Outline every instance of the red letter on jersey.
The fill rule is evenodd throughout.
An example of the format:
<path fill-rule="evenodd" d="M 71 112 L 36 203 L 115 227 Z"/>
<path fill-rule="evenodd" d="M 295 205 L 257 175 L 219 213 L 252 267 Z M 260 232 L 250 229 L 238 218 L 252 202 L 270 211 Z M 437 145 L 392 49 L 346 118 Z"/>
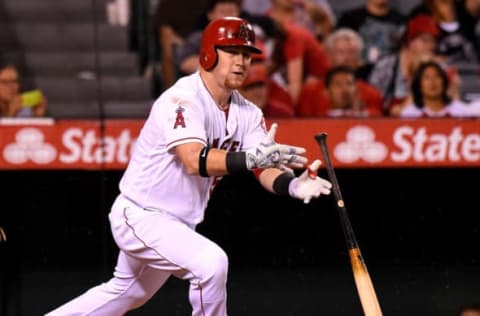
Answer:
<path fill-rule="evenodd" d="M 175 123 L 173 128 L 175 129 L 179 126 L 183 127 L 183 128 L 187 127 L 185 125 L 185 120 L 183 114 L 184 109 L 180 106 L 176 109 L 177 117 L 176 115 Z"/>

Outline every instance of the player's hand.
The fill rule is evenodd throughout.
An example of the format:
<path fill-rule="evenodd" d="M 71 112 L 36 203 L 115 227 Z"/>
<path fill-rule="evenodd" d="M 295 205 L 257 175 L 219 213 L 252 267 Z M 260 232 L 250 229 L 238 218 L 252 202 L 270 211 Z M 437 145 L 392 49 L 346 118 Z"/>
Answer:
<path fill-rule="evenodd" d="M 300 155 L 306 152 L 305 148 L 275 143 L 275 136 L 278 125 L 273 123 L 267 135 L 253 151 L 247 151 L 247 167 L 249 170 L 257 168 L 261 168 L 276 167 L 282 169 L 287 169 L 289 165 L 294 168 L 301 168 L 307 163 L 307 158 Z"/>
<path fill-rule="evenodd" d="M 321 164 L 320 160 L 317 159 L 298 177 L 294 179 L 290 182 L 289 188 L 289 192 L 291 196 L 298 199 L 303 200 L 305 204 L 309 203 L 312 198 L 318 198 L 322 194 L 326 195 L 330 194 L 332 185 L 330 182 L 317 176 L 317 171 Z"/>

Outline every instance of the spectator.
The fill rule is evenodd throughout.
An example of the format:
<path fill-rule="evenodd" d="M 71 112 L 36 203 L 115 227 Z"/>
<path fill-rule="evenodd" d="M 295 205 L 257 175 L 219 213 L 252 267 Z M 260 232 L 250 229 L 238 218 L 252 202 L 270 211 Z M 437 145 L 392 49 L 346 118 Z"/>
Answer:
<path fill-rule="evenodd" d="M 381 111 L 382 103 L 382 96 L 379 90 L 370 84 L 364 78 L 364 72 L 367 68 L 361 54 L 363 47 L 363 41 L 356 31 L 346 28 L 342 28 L 335 31 L 327 37 L 325 44 L 329 58 L 333 67 L 340 66 L 348 67 L 355 71 L 357 88 L 360 98 L 364 104 L 367 104 L 370 109 L 376 108 L 375 112 Z"/>
<path fill-rule="evenodd" d="M 287 92 L 280 87 L 277 86 L 275 82 L 268 77 L 266 65 L 262 62 L 257 62 L 252 64 L 248 74 L 241 87 L 239 90 L 242 95 L 247 99 L 258 106 L 262 111 L 266 117 L 292 117 L 295 115 L 292 101 Z"/>
<path fill-rule="evenodd" d="M 480 59 L 480 1 L 476 0 L 459 0 L 455 2 L 457 16 L 457 20 L 461 22 L 460 25 L 463 34 L 466 38 L 469 41 L 473 44 L 477 58 Z"/>
<path fill-rule="evenodd" d="M 380 110 L 381 102 L 380 97 L 377 104 L 367 103 L 360 94 L 353 69 L 345 66 L 335 66 L 330 69 L 325 78 L 325 83 L 321 80 L 312 80 L 306 83 L 302 90 L 298 107 L 298 116 L 338 117 L 377 117 L 383 115 Z"/>
<path fill-rule="evenodd" d="M 365 5 L 345 12 L 341 15 L 336 26 L 338 28 L 349 28 L 357 31 L 364 42 L 363 59 L 370 63 L 375 63 L 381 56 L 393 53 L 398 49 L 398 42 L 402 34 L 405 18 L 402 14 L 395 10 L 390 8 L 388 0 L 366 0 Z"/>
<path fill-rule="evenodd" d="M 267 14 L 268 10 L 270 9 L 272 4 L 270 0 L 243 0 L 243 10 L 252 14 Z M 304 2 L 310 2 L 314 4 L 320 8 L 327 14 L 333 26 L 336 24 L 336 18 L 328 0 L 307 0 Z"/>
<path fill-rule="evenodd" d="M 378 89 L 384 98 L 383 107 L 384 114 L 395 115 L 391 110 L 395 105 L 404 103 L 410 92 L 410 84 L 413 71 L 419 60 L 433 57 L 436 46 L 436 40 L 439 35 L 439 29 L 432 17 L 425 15 L 420 15 L 409 21 L 408 25 L 402 40 L 402 45 L 398 53 L 391 54 L 383 57 L 375 64 L 369 76 L 368 82 Z"/>
<path fill-rule="evenodd" d="M 422 15 L 426 14 L 432 16 L 438 25 L 440 32 L 437 45 L 436 54 L 445 58 L 447 63 L 470 62 L 476 62 L 478 59 L 472 40 L 474 41 L 473 34 L 475 26 L 464 8 L 462 11 L 462 5 L 459 1 L 451 0 L 425 0 L 420 4 L 413 8 L 409 15 L 411 19 L 418 15 Z M 462 20 L 459 19 L 461 16 Z"/>
<path fill-rule="evenodd" d="M 194 1 L 186 0 L 161 0 L 158 5 L 155 14 L 155 31 L 157 34 L 160 51 L 162 84 L 164 89 L 170 87 L 179 76 L 175 67 L 174 62 L 175 50 L 178 45 L 182 43 L 187 36 L 195 29 L 195 24 L 198 18 L 205 10 L 208 0 L 198 0 Z"/>
<path fill-rule="evenodd" d="M 324 43 L 332 65 L 333 66 L 343 65 L 355 70 L 364 65 L 364 61 L 362 55 L 364 44 L 362 39 L 356 31 L 348 28 L 341 28 L 336 30 L 327 37 Z"/>
<path fill-rule="evenodd" d="M 458 100 L 454 100 L 448 95 L 449 79 L 447 73 L 437 61 L 428 61 L 420 64 L 416 70 L 413 77 L 411 86 L 412 102 L 402 107 L 399 114 L 400 117 L 416 118 L 421 117 L 468 117 L 472 115 L 466 104 Z"/>
<path fill-rule="evenodd" d="M 330 62 L 324 46 L 306 29 L 293 23 L 288 23 L 284 25 L 279 25 L 276 35 L 274 37 L 274 46 L 271 58 L 270 57 L 269 73 L 276 82 L 280 86 L 287 90 L 293 102 L 294 106 L 296 106 L 300 92 L 304 83 L 311 78 L 323 78 L 330 67 Z"/>
<path fill-rule="evenodd" d="M 362 53 L 364 49 L 364 42 L 360 35 L 354 30 L 347 28 L 338 28 L 327 37 L 324 43 L 330 60 L 332 64 L 332 66 L 341 65 L 347 66 L 355 70 L 356 77 L 365 81 L 368 81 L 369 74 L 374 64 L 367 62 L 363 57 Z"/>
<path fill-rule="evenodd" d="M 331 14 L 331 9 L 328 4 L 324 1 L 320 4 L 311 0 L 271 0 L 271 6 L 267 12 L 268 15 L 272 17 L 275 22 L 281 25 L 289 24 L 293 23 L 302 27 L 310 31 L 314 35 L 317 40 L 322 41 L 332 30 L 334 25 L 334 21 Z"/>
<path fill-rule="evenodd" d="M 0 117 L 41 117 L 45 116 L 47 107 L 47 98 L 38 90 L 34 90 L 22 93 L 20 89 L 20 82 L 19 73 L 16 66 L 7 62 L 3 62 L 0 66 Z"/>

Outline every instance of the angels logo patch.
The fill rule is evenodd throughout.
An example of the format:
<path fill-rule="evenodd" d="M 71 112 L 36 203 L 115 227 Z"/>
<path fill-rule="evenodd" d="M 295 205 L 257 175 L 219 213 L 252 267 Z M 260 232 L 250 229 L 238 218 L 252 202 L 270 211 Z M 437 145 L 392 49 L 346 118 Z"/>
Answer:
<path fill-rule="evenodd" d="M 243 40 L 246 41 L 252 42 L 254 41 L 251 37 L 252 31 L 247 24 L 242 24 L 239 29 L 238 38 Z"/>
<path fill-rule="evenodd" d="M 183 113 L 185 110 L 182 106 L 178 106 L 176 110 L 174 111 L 177 113 L 174 124 L 173 129 L 175 129 L 179 126 L 181 126 L 183 128 L 187 127 L 186 126 L 185 121 L 183 114 Z"/>

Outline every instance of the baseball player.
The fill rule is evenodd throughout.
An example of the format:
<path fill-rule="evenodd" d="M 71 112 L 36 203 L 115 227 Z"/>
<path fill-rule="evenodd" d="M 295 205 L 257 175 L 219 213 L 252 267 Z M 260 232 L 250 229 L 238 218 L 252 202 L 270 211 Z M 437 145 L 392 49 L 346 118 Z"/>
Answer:
<path fill-rule="evenodd" d="M 227 256 L 218 245 L 195 231 L 196 225 L 202 221 L 212 186 L 217 178 L 229 174 L 254 171 L 261 184 L 269 191 L 303 200 L 307 203 L 313 198 L 330 193 L 331 183 L 316 176 L 321 161 L 317 160 L 304 172 L 296 178 L 290 168 L 302 168 L 307 163 L 303 148 L 275 143 L 276 123 L 266 132 L 263 116 L 259 108 L 242 97 L 237 91 L 249 70 L 251 54 L 261 52 L 255 45 L 255 36 L 251 25 L 243 19 L 229 17 L 212 21 L 204 30 L 200 54 L 201 70 L 180 79 L 156 100 L 138 138 L 128 166 L 120 182 L 120 193 L 112 207 L 109 218 L 114 239 L 120 249 L 113 277 L 107 282 L 97 286 L 46 315 L 50 316 L 83 315 L 122 315 L 143 305 L 172 275 L 189 282 L 189 297 L 193 316 L 227 316 L 226 306 Z"/>

